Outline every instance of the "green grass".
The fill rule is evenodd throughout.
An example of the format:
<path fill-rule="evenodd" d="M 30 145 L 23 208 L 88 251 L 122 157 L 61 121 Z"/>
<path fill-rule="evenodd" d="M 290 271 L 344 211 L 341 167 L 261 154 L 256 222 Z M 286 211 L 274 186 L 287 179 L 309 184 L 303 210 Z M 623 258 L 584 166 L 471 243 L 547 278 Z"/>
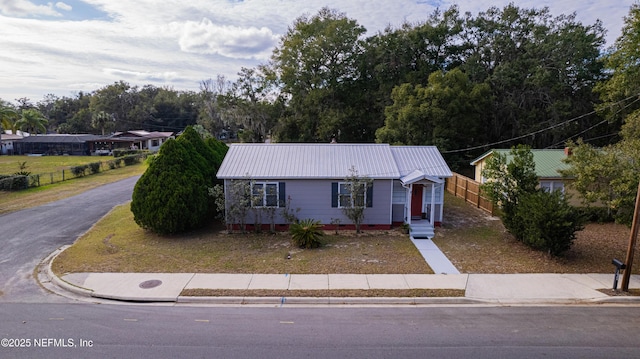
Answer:
<path fill-rule="evenodd" d="M 12 174 L 20 170 L 20 164 L 26 163 L 25 171 L 29 171 L 33 174 L 47 174 L 53 172 L 57 172 L 75 166 L 96 162 L 106 162 L 114 158 L 111 156 L 31 156 L 17 155 L 15 156 L 0 156 L 0 174 Z"/>
<path fill-rule="evenodd" d="M 102 185 L 137 175 L 141 175 L 147 168 L 146 164 L 141 163 L 131 166 L 126 166 L 110 170 L 105 170 L 97 174 L 76 178 L 71 177 L 71 179 L 62 182 L 34 187 L 21 191 L 8 192 L 6 191 L 0 191 L 0 214 L 8 213 L 41 205 L 72 196 Z M 84 159 L 88 163 L 100 158 L 104 161 L 105 157 L 77 157 Z M 20 156 L 0 156 L 0 160 L 6 161 L 7 157 L 15 158 Z M 58 157 L 61 164 L 66 156 L 49 156 L 52 158 Z M 52 159 L 50 164 L 56 163 Z"/>

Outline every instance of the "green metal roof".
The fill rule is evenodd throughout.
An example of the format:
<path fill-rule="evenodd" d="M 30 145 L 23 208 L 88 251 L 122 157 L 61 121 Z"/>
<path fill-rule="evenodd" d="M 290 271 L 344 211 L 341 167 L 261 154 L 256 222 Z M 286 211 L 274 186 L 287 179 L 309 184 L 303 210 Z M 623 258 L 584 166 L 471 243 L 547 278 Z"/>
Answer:
<path fill-rule="evenodd" d="M 566 156 L 564 149 L 531 149 L 535 165 L 536 175 L 540 178 L 560 178 L 563 176 L 557 171 L 561 170 L 568 169 L 569 165 L 563 162 Z M 487 152 L 470 163 L 473 165 L 492 154 L 495 153 L 505 154 L 507 157 L 507 162 L 511 161 L 510 149 L 495 149 Z"/>

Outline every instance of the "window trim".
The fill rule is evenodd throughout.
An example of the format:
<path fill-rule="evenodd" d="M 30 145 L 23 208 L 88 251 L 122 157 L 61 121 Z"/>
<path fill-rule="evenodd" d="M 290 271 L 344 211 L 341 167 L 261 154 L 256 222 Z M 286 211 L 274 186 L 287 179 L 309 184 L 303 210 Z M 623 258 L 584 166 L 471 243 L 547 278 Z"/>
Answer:
<path fill-rule="evenodd" d="M 252 184 L 251 191 L 251 208 L 280 208 L 280 189 L 281 185 L 279 182 L 267 181 L 257 181 Z M 258 197 L 254 190 L 258 186 L 262 186 L 262 194 L 261 204 L 255 203 L 254 199 L 259 198 Z M 275 194 L 268 194 L 266 188 L 270 185 L 275 187 Z M 275 196 L 275 205 L 268 205 L 268 196 Z"/>
<path fill-rule="evenodd" d="M 354 193 L 349 193 L 345 188 L 344 192 L 340 190 L 347 187 L 346 186 L 350 183 L 345 181 L 337 182 L 337 208 L 352 208 L 342 204 L 342 198 L 349 195 L 352 204 L 354 199 Z M 367 196 L 371 186 L 364 182 L 357 183 L 361 185 L 365 188 L 362 193 L 362 206 L 356 207 L 354 208 L 364 208 L 369 207 L 368 196 Z M 355 194 L 357 196 L 359 194 Z"/>

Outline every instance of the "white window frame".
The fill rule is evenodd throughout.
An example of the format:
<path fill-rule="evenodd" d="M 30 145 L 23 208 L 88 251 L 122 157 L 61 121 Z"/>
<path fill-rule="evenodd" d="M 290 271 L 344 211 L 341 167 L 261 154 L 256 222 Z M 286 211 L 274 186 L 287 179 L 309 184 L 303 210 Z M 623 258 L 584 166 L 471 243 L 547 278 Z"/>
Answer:
<path fill-rule="evenodd" d="M 354 193 L 350 193 L 348 190 L 348 186 L 352 183 L 348 182 L 338 182 L 338 189 L 337 193 L 338 199 L 338 208 L 350 207 L 350 204 L 353 203 L 354 197 Z M 367 182 L 359 182 L 355 185 L 361 185 L 363 190 L 362 193 L 362 205 L 356 208 L 366 208 L 367 202 Z M 347 198 L 347 195 L 350 203 L 343 205 L 343 199 Z M 355 195 L 359 197 L 356 193 Z"/>
<path fill-rule="evenodd" d="M 563 194 L 565 193 L 565 186 L 563 181 L 551 180 L 544 180 L 539 182 L 540 188 L 548 192 L 559 191 Z M 547 184 L 548 182 L 549 186 L 547 187 L 548 186 L 543 186 L 543 183 Z"/>
<path fill-rule="evenodd" d="M 279 182 L 255 182 L 252 184 L 251 193 L 252 200 L 251 203 L 252 207 L 257 208 L 279 208 Z M 275 193 L 268 193 L 267 188 L 275 188 Z M 257 187 L 261 187 L 262 193 L 258 194 L 256 190 Z M 269 205 L 269 197 L 273 197 L 272 198 L 274 205 Z M 263 198 L 259 198 L 260 195 Z"/>

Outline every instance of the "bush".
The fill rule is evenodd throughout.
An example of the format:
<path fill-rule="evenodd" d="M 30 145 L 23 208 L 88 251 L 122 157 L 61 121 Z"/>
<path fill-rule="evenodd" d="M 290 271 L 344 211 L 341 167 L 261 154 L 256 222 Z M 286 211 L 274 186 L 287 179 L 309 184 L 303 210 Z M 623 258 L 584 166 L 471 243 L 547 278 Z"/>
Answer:
<path fill-rule="evenodd" d="M 291 224 L 290 229 L 294 245 L 295 245 L 301 248 L 316 248 L 322 245 L 321 237 L 325 234 L 322 231 L 320 222 L 312 219 L 306 219 L 299 222 Z"/>
<path fill-rule="evenodd" d="M 613 214 L 607 207 L 578 207 L 577 210 L 581 216 L 588 222 L 603 223 L 608 223 L 616 221 Z"/>
<path fill-rule="evenodd" d="M 11 191 L 21 190 L 29 188 L 29 176 L 21 175 L 0 175 L 0 190 Z"/>
<path fill-rule="evenodd" d="M 112 151 L 114 158 L 116 158 L 133 155 L 139 155 L 143 156 L 149 152 L 146 150 L 134 149 L 136 150 L 130 149 L 115 149 Z"/>
<path fill-rule="evenodd" d="M 521 223 L 522 232 L 515 237 L 532 248 L 546 251 L 555 256 L 561 255 L 570 248 L 575 238 L 575 233 L 583 228 L 584 220 L 576 209 L 569 205 L 560 191 L 548 192 L 540 190 L 535 192 L 522 196 L 516 210 L 515 219 Z"/>
<path fill-rule="evenodd" d="M 100 172 L 101 162 L 92 162 L 94 163 L 89 163 L 88 165 L 91 172 L 91 174 L 96 174 Z"/>
<path fill-rule="evenodd" d="M 88 165 L 81 165 L 77 166 L 71 167 L 71 171 L 74 176 L 77 177 L 81 177 L 85 175 L 88 168 Z"/>
<path fill-rule="evenodd" d="M 123 161 L 125 166 L 128 166 L 140 163 L 142 155 L 140 154 L 130 154 L 132 155 L 127 155 L 120 158 Z"/>

